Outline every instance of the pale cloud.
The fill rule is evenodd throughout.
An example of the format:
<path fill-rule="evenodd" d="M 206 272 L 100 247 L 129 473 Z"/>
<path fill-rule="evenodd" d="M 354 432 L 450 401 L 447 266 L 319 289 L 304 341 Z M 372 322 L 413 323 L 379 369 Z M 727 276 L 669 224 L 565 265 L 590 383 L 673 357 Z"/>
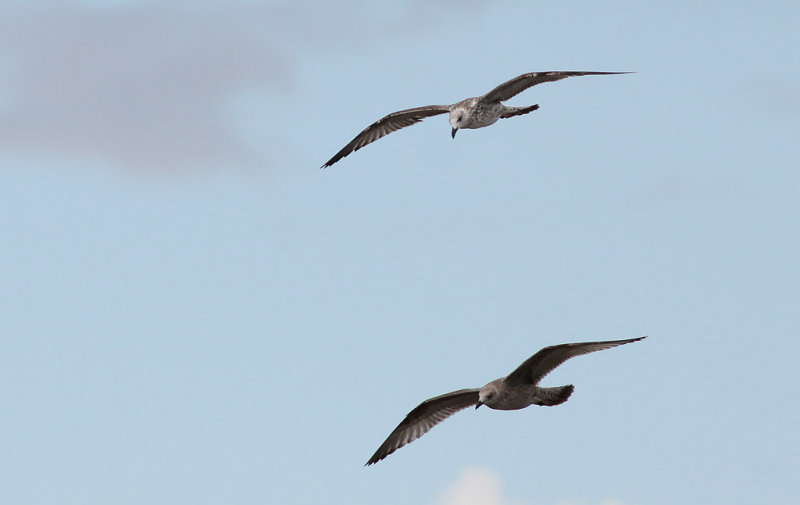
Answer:
<path fill-rule="evenodd" d="M 3 9 L 0 19 L 0 76 L 3 82 L 0 97 L 0 148 L 10 151 L 93 159 L 110 165 L 155 170 L 179 170 L 215 167 L 225 164 L 254 165 L 258 160 L 233 133 L 229 107 L 238 92 L 283 92 L 290 86 L 293 62 L 288 50 L 279 43 L 271 28 L 281 25 L 281 13 L 248 7 L 229 9 L 221 6 L 187 7 L 150 4 L 100 8 L 71 3 L 41 4 L 36 2 Z"/>
<path fill-rule="evenodd" d="M 487 468 L 475 467 L 466 469 L 448 491 L 442 501 L 440 505 L 512 505 L 512 503 L 504 498 L 499 477 Z"/>
<path fill-rule="evenodd" d="M 512 500 L 504 496 L 499 476 L 488 468 L 480 467 L 473 467 L 465 470 L 439 501 L 437 505 L 523 505 L 521 501 Z M 556 505 L 627 505 L 620 501 L 612 499 L 607 499 L 597 503 L 579 502 L 566 501 L 557 503 Z M 544 505 L 538 503 L 528 505 Z"/>
<path fill-rule="evenodd" d="M 622 502 L 617 500 L 609 499 L 611 500 L 603 500 L 596 505 L 627 505 Z M 556 505 L 593 505 L 586 502 L 560 502 Z"/>

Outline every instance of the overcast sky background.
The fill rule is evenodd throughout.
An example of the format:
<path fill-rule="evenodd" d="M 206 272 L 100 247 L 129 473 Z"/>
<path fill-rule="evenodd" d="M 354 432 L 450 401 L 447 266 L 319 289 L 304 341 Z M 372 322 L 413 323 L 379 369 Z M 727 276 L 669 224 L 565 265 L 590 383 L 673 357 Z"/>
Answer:
<path fill-rule="evenodd" d="M 7 1 L 0 3 L 0 305 L 0 502 L 19 504 L 258 504 L 603 505 L 800 505 L 799 307 L 800 5 L 796 2 L 612 2 L 416 1 L 283 2 Z M 557 408 L 463 411 L 373 467 L 361 466 L 409 410 L 426 398 L 503 376 L 543 346 L 573 341 L 641 337 L 647 340 L 572 360 L 546 378 L 544 385 L 576 384 L 571 400 Z M 514 105 L 540 104 L 540 111 L 451 137 L 446 117 L 435 117 L 369 145 L 326 170 L 317 169 L 367 125 L 393 110 L 478 96 L 520 73 L 547 70 L 636 71 L 629 75 L 574 78 L 531 88 L 509 102 Z"/>

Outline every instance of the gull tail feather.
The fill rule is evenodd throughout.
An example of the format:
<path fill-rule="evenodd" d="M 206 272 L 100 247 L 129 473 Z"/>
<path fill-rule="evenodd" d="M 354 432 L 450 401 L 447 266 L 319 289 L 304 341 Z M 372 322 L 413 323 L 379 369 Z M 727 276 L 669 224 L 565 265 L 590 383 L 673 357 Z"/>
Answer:
<path fill-rule="evenodd" d="M 565 385 L 567 386 L 544 388 L 538 388 L 537 396 L 541 402 L 537 405 L 548 406 L 554 406 L 559 405 L 567 401 L 575 389 L 573 385 Z"/>
<path fill-rule="evenodd" d="M 529 113 L 538 109 L 540 105 L 536 104 L 528 107 L 507 107 L 502 114 L 500 118 L 508 118 Z"/>

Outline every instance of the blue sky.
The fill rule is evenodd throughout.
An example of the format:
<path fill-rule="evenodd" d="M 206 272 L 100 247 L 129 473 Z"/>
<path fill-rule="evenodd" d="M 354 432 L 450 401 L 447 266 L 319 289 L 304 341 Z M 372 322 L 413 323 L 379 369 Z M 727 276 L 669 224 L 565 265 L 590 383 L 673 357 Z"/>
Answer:
<path fill-rule="evenodd" d="M 311 503 L 473 505 L 799 504 L 798 307 L 800 288 L 798 217 L 800 105 L 800 6 L 795 2 L 611 2 L 353 1 L 343 5 L 309 2 L 129 2 L 5 2 L 0 8 L 0 383 L 1 432 L 0 501 L 21 504 Z M 554 409 L 462 412 L 371 468 L 361 466 L 407 412 L 425 398 L 499 378 L 546 344 L 650 336 L 643 342 L 572 360 L 546 378 L 544 385 L 576 384 L 571 401 Z M 537 112 L 451 137 L 445 117 L 435 117 L 382 139 L 325 170 L 317 169 L 364 127 L 392 110 L 477 96 L 519 73 L 545 70 L 636 71 L 631 75 L 575 78 L 531 88 L 509 102 L 515 105 L 541 104 Z"/>

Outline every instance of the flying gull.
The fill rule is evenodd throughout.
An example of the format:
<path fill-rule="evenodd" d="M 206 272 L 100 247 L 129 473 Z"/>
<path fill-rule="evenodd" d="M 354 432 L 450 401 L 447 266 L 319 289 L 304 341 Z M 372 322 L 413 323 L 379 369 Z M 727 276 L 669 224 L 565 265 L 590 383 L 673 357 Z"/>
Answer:
<path fill-rule="evenodd" d="M 463 389 L 428 399 L 412 410 L 387 438 L 367 462 L 366 466 L 377 463 L 399 448 L 417 439 L 426 433 L 434 426 L 461 410 L 474 405 L 476 409 L 482 405 L 499 410 L 514 410 L 526 408 L 531 405 L 554 406 L 566 402 L 574 390 L 574 385 L 555 387 L 538 387 L 539 381 L 561 364 L 573 357 L 638 341 L 647 337 L 597 342 L 571 343 L 545 347 L 524 362 L 508 376 L 494 380 L 481 388 L 471 389 Z"/>
<path fill-rule="evenodd" d="M 397 111 L 382 118 L 365 129 L 320 168 L 329 167 L 346 156 L 390 133 L 419 122 L 426 117 L 449 113 L 449 120 L 452 127 L 451 136 L 455 137 L 457 131 L 462 128 L 473 129 L 489 126 L 501 118 L 508 118 L 529 113 L 539 108 L 538 104 L 526 107 L 509 107 L 502 103 L 532 86 L 546 82 L 551 82 L 574 76 L 622 74 L 630 72 L 551 71 L 527 73 L 514 78 L 498 86 L 485 95 L 469 98 L 451 105 L 433 105 Z"/>

